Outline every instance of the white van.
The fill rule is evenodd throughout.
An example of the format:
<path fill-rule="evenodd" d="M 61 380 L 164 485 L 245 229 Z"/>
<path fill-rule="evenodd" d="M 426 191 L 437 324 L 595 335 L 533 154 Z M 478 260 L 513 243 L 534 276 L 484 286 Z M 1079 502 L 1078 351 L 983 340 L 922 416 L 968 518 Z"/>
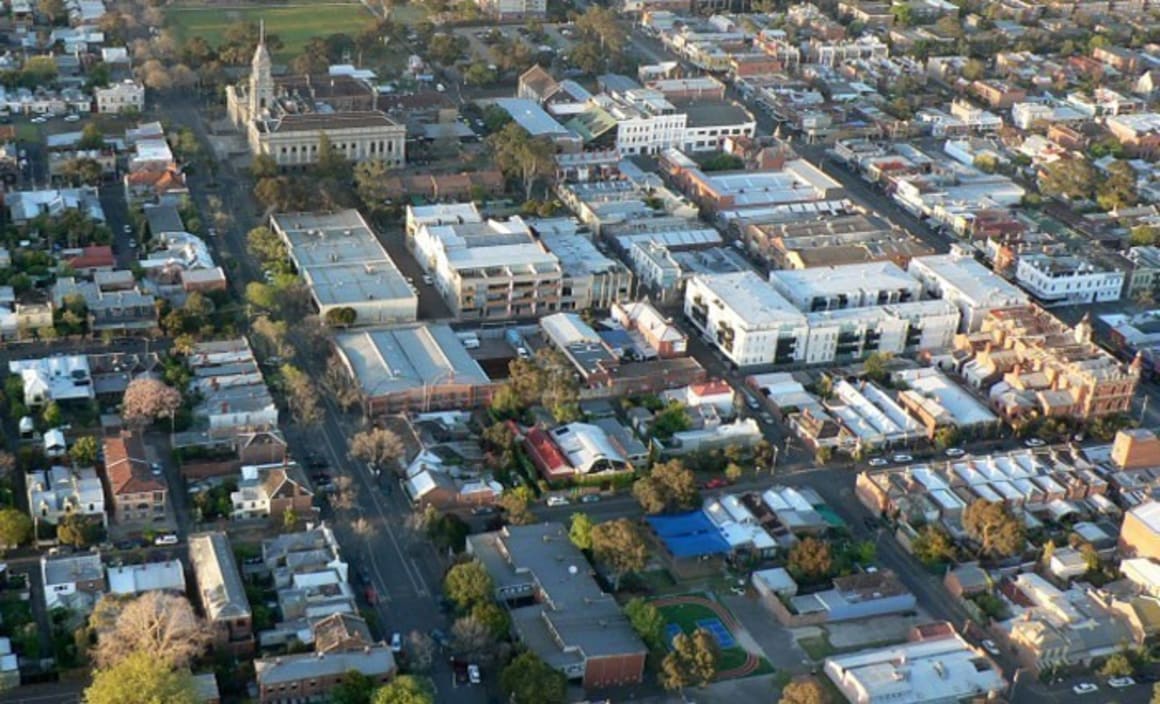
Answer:
<path fill-rule="evenodd" d="M 552 507 L 565 506 L 570 504 L 570 500 L 563 496 L 550 496 L 547 500 L 547 506 Z"/>

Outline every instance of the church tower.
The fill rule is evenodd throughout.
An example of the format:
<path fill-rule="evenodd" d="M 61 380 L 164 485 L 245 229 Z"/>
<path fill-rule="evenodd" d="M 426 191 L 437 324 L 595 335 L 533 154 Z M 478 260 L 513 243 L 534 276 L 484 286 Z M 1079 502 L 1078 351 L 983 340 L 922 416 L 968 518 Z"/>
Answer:
<path fill-rule="evenodd" d="M 259 41 L 252 60 L 249 90 L 249 116 L 251 120 L 258 118 L 273 105 L 274 97 L 274 85 L 271 72 L 272 66 L 270 56 L 265 44 L 264 21 L 260 23 L 260 34 Z"/>

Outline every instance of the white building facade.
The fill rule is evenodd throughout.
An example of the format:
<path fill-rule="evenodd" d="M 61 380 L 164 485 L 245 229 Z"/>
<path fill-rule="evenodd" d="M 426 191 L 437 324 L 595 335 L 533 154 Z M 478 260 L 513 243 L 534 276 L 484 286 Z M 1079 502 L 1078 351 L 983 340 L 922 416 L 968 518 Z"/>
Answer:
<path fill-rule="evenodd" d="M 133 111 L 140 112 L 144 110 L 145 102 L 145 87 L 130 79 L 104 88 L 98 88 L 94 90 L 98 113 L 105 114 L 119 114 Z"/>
<path fill-rule="evenodd" d="M 1124 286 L 1125 276 L 1124 271 L 1105 269 L 1081 258 L 1072 256 L 1053 256 L 1041 253 L 1032 253 L 1019 256 L 1015 273 L 1016 281 L 1033 296 L 1046 304 L 1066 305 L 1120 300 Z"/>

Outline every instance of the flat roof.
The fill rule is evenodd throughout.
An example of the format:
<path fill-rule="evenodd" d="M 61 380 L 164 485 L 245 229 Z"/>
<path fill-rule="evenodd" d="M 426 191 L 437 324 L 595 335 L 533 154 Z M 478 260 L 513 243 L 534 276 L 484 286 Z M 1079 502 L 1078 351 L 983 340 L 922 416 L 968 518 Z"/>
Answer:
<path fill-rule="evenodd" d="M 520 98 L 500 98 L 494 103 L 509 114 L 513 120 L 533 136 L 572 136 L 572 132 L 563 126 L 534 101 Z"/>
<path fill-rule="evenodd" d="M 355 375 L 365 394 L 372 397 L 401 392 L 429 385 L 484 385 L 492 383 L 479 364 L 468 353 L 461 340 L 447 324 L 432 324 L 342 333 L 335 336 L 335 343 Z"/>
<path fill-rule="evenodd" d="M 745 272 L 694 276 L 692 281 L 700 284 L 719 299 L 723 305 L 729 308 L 738 316 L 751 325 L 791 323 L 806 325 L 805 316 L 767 281 L 753 271 Z"/>
<path fill-rule="evenodd" d="M 375 301 L 403 299 L 417 301 L 418 295 L 389 260 L 380 260 L 361 263 L 341 264 L 330 266 L 313 266 L 304 270 L 304 277 L 313 290 L 319 303 L 323 305 L 339 305 Z"/>
<path fill-rule="evenodd" d="M 941 409 L 948 413 L 952 422 L 959 426 L 966 426 L 999 422 L 997 416 L 973 396 L 936 369 L 931 368 L 898 371 L 895 375 L 907 383 L 910 391 L 926 399 L 934 400 Z"/>
<path fill-rule="evenodd" d="M 754 122 L 754 116 L 744 109 L 732 103 L 723 101 L 698 101 L 697 103 L 684 105 L 679 109 L 687 114 L 687 127 L 711 127 L 739 125 Z"/>
<path fill-rule="evenodd" d="M 999 276 L 972 257 L 952 253 L 947 254 L 916 257 L 910 261 L 909 270 L 921 277 L 926 272 L 940 281 L 940 287 L 952 287 L 962 296 L 976 306 L 995 305 L 1010 305 L 1014 302 L 1025 303 L 1030 299 L 1023 290 Z"/>
<path fill-rule="evenodd" d="M 920 288 L 919 282 L 890 260 L 869 262 L 791 270 L 774 270 L 770 272 L 770 282 L 780 291 L 800 301 L 813 296 L 834 296 L 860 291 L 871 293 L 888 289 L 910 289 L 917 293 Z"/>

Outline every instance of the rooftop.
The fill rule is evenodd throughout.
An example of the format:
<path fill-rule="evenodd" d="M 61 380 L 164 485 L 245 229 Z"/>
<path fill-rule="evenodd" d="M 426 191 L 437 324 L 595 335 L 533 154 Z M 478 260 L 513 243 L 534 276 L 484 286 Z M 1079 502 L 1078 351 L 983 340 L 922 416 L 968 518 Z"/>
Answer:
<path fill-rule="evenodd" d="M 203 607 L 209 620 L 214 621 L 249 617 L 251 613 L 250 604 L 238 570 L 229 540 L 224 532 L 194 534 L 189 537 L 189 553 Z"/>
<path fill-rule="evenodd" d="M 977 306 L 995 305 L 1000 306 L 1011 305 L 1015 302 L 1028 302 L 1028 296 L 1018 287 L 999 276 L 972 257 L 955 253 L 917 257 L 911 260 L 909 271 L 925 279 L 927 275 L 939 279 L 939 289 L 954 288 L 959 295 Z"/>
<path fill-rule="evenodd" d="M 694 276 L 693 281 L 703 286 L 725 306 L 733 311 L 753 328 L 767 325 L 796 324 L 805 325 L 805 317 L 797 308 L 774 289 L 772 285 L 756 273 L 748 272 Z"/>
<path fill-rule="evenodd" d="M 379 330 L 341 333 L 335 337 L 335 344 L 367 396 L 379 396 L 438 384 L 461 385 L 484 385 L 492 382 L 479 365 L 467 352 L 462 342 L 450 327 L 444 324 L 432 324 Z"/>
<path fill-rule="evenodd" d="M 571 132 L 557 121 L 535 102 L 529 99 L 515 98 L 502 98 L 495 101 L 496 105 L 507 112 L 513 120 L 533 136 L 572 136 Z"/>

